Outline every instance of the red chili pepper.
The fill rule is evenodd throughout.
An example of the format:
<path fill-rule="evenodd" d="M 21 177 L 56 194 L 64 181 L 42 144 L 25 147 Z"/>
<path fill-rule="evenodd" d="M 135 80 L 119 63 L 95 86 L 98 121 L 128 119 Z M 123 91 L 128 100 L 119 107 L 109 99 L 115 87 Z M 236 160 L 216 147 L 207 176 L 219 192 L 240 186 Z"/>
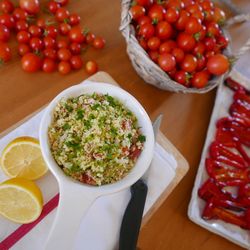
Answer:
<path fill-rule="evenodd" d="M 234 101 L 236 101 L 240 100 L 243 104 L 243 105 L 245 104 L 246 106 L 250 105 L 250 96 L 242 92 L 239 91 L 235 92 L 234 97 L 233 95 Z"/>
<path fill-rule="evenodd" d="M 211 198 L 215 197 L 219 199 L 227 200 L 231 200 L 231 201 L 235 200 L 235 198 L 231 193 L 224 191 L 217 185 L 216 184 L 214 179 L 210 178 L 199 188 L 198 193 L 199 197 L 205 200 L 209 200 Z"/>
<path fill-rule="evenodd" d="M 235 102 L 231 105 L 231 106 L 229 110 L 229 111 L 232 116 L 236 114 L 235 113 L 241 114 L 242 115 L 246 117 L 250 117 L 250 111 L 247 106 L 243 105 L 243 103 L 239 101 Z"/>
<path fill-rule="evenodd" d="M 231 130 L 233 136 L 236 141 L 237 138 L 239 142 L 240 141 L 243 144 L 249 147 L 250 147 L 250 127 L 249 129 L 245 129 L 241 127 L 232 127 Z"/>
<path fill-rule="evenodd" d="M 244 169 L 249 165 L 245 162 L 244 158 L 239 155 L 232 152 L 225 147 L 223 145 L 216 142 L 213 142 L 210 147 L 210 154 L 212 158 L 220 162 L 222 162 L 230 166 L 232 166 L 240 169 Z"/>
<path fill-rule="evenodd" d="M 220 185 L 224 186 L 228 186 L 242 184 L 246 183 L 250 181 L 249 176 L 249 171 L 248 169 L 240 170 L 237 169 L 235 170 L 225 167 L 219 162 L 212 159 L 206 159 L 205 163 L 207 172 L 211 178 L 215 179 Z"/>
<path fill-rule="evenodd" d="M 249 167 L 250 165 L 250 158 L 240 143 L 237 143 L 236 146 L 237 149 L 248 164 Z"/>
<path fill-rule="evenodd" d="M 209 151 L 211 157 L 206 159 L 205 164 L 207 172 L 210 178 L 202 185 L 198 191 L 199 197 L 206 201 L 206 205 L 203 211 L 202 217 L 205 219 L 220 219 L 226 222 L 231 223 L 246 229 L 250 229 L 250 156 L 245 148 L 250 146 L 250 91 L 231 79 L 227 79 L 227 84 L 231 89 L 235 91 L 234 97 L 234 101 L 230 108 L 230 114 L 231 116 L 220 119 L 216 125 L 217 128 L 215 141 L 211 145 Z M 226 191 L 225 187 L 234 186 L 238 191 L 233 193 Z M 240 214 L 236 214 L 235 212 L 240 212 Z"/>
<path fill-rule="evenodd" d="M 235 112 L 231 112 L 230 114 L 232 115 L 231 119 L 236 122 L 245 127 L 248 128 L 250 127 L 250 117 L 246 116 L 246 114 L 242 113 L 242 114 Z"/>
<path fill-rule="evenodd" d="M 241 203 L 242 205 L 242 206 L 250 208 L 250 183 L 245 183 L 247 184 L 241 185 L 239 186 L 238 193 L 237 201 Z"/>
<path fill-rule="evenodd" d="M 234 147 L 236 146 L 236 142 L 233 140 L 231 132 L 229 130 L 225 130 L 222 128 L 218 128 L 216 134 L 216 142 L 220 143 L 227 147 Z"/>
<path fill-rule="evenodd" d="M 246 220 L 246 215 L 237 215 L 227 210 L 220 207 L 217 207 L 214 201 L 214 199 L 211 199 L 211 200 L 207 202 L 204 210 L 202 216 L 202 218 L 206 220 L 215 219 L 220 219 L 226 222 L 239 226 L 243 228 L 248 229 L 250 228 L 250 225 L 249 220 Z"/>
<path fill-rule="evenodd" d="M 234 91 L 239 91 L 245 93 L 249 93 L 249 92 L 246 88 L 245 89 L 242 85 L 231 78 L 227 78 L 226 81 L 226 85 L 231 89 Z"/>
<path fill-rule="evenodd" d="M 236 121 L 229 118 L 221 118 L 217 123 L 217 127 L 221 129 L 223 130 L 221 131 L 230 131 L 232 135 L 232 139 L 235 141 L 239 141 L 247 146 L 250 146 L 250 128 L 248 128 L 237 122 Z"/>

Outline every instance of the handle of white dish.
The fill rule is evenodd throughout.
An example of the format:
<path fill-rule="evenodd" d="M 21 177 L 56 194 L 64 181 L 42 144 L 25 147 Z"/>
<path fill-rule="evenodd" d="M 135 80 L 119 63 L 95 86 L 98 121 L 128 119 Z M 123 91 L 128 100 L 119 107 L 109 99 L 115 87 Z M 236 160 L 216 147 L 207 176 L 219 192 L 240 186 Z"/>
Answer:
<path fill-rule="evenodd" d="M 90 194 L 86 192 L 71 192 L 65 188 L 60 188 L 60 197 L 55 220 L 53 224 L 46 243 L 45 248 L 47 250 L 53 250 L 57 249 L 64 250 L 69 250 L 73 248 L 75 238 L 83 216 L 94 201 L 97 197 L 93 194 Z"/>

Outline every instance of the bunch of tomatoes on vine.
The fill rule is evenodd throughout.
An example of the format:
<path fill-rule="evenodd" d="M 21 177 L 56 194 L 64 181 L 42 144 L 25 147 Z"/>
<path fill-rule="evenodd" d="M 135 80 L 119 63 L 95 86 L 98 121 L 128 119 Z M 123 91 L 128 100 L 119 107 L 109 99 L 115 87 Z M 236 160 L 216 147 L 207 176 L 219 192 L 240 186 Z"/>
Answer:
<path fill-rule="evenodd" d="M 11 59 L 12 55 L 11 49 L 8 43 L 11 37 L 11 32 L 15 33 L 18 44 L 18 53 L 21 57 L 21 62 L 23 70 L 27 72 L 35 72 L 39 70 L 49 73 L 57 70 L 62 74 L 67 74 L 72 70 L 79 70 L 84 66 L 88 74 L 93 74 L 99 69 L 97 64 L 93 59 L 84 63 L 81 57 L 81 53 L 91 46 L 96 49 L 102 49 L 105 45 L 105 40 L 99 36 L 95 36 L 90 30 L 81 28 L 80 23 L 81 19 L 78 14 L 69 12 L 66 7 L 68 0 L 52 0 L 47 2 L 43 9 L 38 0 L 19 0 L 19 6 L 15 7 L 11 0 L 0 0 L 0 64 L 6 63 Z M 38 16 L 42 12 L 49 14 L 49 18 Z"/>
<path fill-rule="evenodd" d="M 168 0 L 164 1 L 154 0 L 136 0 L 131 3 L 130 12 L 135 30 L 135 34 L 138 41 L 141 46 L 148 54 L 152 61 L 159 65 L 161 69 L 167 73 L 174 81 L 187 87 L 204 88 L 213 76 L 218 76 L 228 72 L 230 65 L 230 60 L 223 53 L 224 49 L 228 46 L 228 38 L 224 35 L 221 27 L 225 23 L 226 17 L 224 11 L 217 6 L 210 0 Z"/>

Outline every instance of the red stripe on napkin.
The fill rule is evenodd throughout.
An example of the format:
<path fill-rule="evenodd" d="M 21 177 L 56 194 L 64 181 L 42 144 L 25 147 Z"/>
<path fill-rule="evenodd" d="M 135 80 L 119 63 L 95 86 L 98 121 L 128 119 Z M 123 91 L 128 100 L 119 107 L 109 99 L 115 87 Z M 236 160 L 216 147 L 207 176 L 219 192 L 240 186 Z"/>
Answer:
<path fill-rule="evenodd" d="M 11 247 L 24 236 L 33 228 L 43 219 L 55 208 L 57 207 L 59 200 L 59 194 L 56 195 L 44 205 L 43 209 L 41 214 L 37 220 L 33 222 L 28 224 L 24 224 L 19 227 L 12 233 L 8 236 L 1 242 L 0 243 L 0 249 L 3 250 L 7 250 Z"/>

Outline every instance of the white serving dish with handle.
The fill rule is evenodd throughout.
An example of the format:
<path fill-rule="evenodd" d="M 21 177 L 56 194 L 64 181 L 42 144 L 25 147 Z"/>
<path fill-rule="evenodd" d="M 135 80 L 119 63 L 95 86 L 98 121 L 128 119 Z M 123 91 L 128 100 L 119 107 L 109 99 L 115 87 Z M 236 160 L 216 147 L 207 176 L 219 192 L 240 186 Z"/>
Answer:
<path fill-rule="evenodd" d="M 89 83 L 85 84 L 79 84 L 71 87 L 65 90 L 55 97 L 48 106 L 41 121 L 39 135 L 42 153 L 45 160 L 50 170 L 57 180 L 59 185 L 60 197 L 59 204 L 55 220 L 44 249 L 51 250 L 59 249 L 62 250 L 68 250 L 72 248 L 76 234 L 82 218 L 94 201 L 100 196 L 112 193 L 117 192 L 130 186 L 138 180 L 145 172 L 149 166 L 153 157 L 154 143 L 155 139 L 151 122 L 146 112 L 139 102 L 134 97 L 124 90 L 111 84 L 101 83 Z M 116 183 L 100 186 L 92 186 L 78 182 L 65 175 L 54 159 L 51 153 L 48 137 L 48 129 L 53 119 L 53 113 L 54 109 L 60 100 L 64 97 L 76 97 L 82 94 L 89 94 L 94 93 L 108 94 L 118 99 L 129 109 L 134 113 L 138 120 L 138 124 L 142 132 L 146 137 L 146 141 L 144 144 L 144 148 L 134 167 L 126 177 Z"/>

